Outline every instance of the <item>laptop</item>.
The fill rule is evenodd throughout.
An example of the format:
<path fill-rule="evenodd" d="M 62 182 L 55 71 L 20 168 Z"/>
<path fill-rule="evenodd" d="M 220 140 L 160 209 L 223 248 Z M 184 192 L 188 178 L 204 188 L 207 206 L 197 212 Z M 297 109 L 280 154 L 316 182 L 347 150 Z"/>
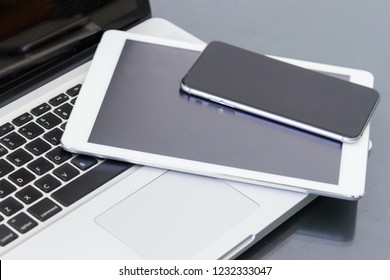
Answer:
<path fill-rule="evenodd" d="M 149 2 L 143 0 L 79 1 L 70 2 L 20 1 L 0 3 L 1 19 L 0 42 L 0 165 L 0 258 L 5 259 L 229 259 L 237 256 L 293 215 L 317 196 L 240 183 L 103 159 L 68 153 L 59 146 L 60 139 L 88 69 L 91 58 L 102 33 L 108 29 L 122 29 L 131 32 L 202 44 L 200 40 L 165 20 L 151 17 Z"/>

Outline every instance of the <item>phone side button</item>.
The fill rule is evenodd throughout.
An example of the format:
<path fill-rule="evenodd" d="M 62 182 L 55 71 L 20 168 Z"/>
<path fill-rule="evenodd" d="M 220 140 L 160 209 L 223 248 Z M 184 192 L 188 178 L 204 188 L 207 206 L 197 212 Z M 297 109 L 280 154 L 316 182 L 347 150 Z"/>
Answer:
<path fill-rule="evenodd" d="M 210 98 L 210 100 L 216 103 L 217 103 L 233 108 L 235 108 L 235 105 L 230 102 L 228 102 L 228 101 L 217 98 Z"/>
<path fill-rule="evenodd" d="M 229 107 L 234 108 L 235 108 L 235 105 L 234 104 L 230 102 L 222 101 L 224 103 L 221 103 Z"/>
<path fill-rule="evenodd" d="M 213 102 L 220 103 L 221 103 L 221 100 L 217 98 L 211 97 L 208 99 Z"/>

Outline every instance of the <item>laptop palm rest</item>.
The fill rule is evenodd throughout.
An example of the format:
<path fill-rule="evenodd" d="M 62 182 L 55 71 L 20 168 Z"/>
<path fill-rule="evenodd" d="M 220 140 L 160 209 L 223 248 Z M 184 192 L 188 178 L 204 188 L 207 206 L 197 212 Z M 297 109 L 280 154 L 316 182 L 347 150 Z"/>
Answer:
<path fill-rule="evenodd" d="M 235 226 L 242 220 L 258 209 L 259 205 L 242 194 L 221 180 L 169 171 L 132 195 L 126 198 L 96 218 L 95 222 L 108 232 L 146 259 L 184 259 L 195 255 L 227 231 Z"/>

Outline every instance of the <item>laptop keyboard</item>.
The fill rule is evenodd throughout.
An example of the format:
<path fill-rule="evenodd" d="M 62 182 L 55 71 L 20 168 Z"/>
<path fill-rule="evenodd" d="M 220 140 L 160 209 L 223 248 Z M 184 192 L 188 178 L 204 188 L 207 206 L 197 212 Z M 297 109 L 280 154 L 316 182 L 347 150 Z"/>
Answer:
<path fill-rule="evenodd" d="M 68 89 L 65 93 L 61 93 L 15 118 L 6 123 L 0 124 L 0 247 L 6 247 L 21 236 L 25 236 L 34 232 L 47 221 L 71 205 L 129 168 L 132 164 L 100 159 L 83 155 L 78 155 L 67 152 L 60 147 L 60 141 L 66 124 L 81 86 L 79 84 Z"/>

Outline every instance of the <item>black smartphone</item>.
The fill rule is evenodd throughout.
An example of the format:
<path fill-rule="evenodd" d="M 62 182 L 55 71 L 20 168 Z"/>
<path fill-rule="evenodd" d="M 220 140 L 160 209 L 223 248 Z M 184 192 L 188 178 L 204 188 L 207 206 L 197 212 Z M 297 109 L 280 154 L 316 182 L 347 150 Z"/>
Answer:
<path fill-rule="evenodd" d="M 379 93 L 374 89 L 352 83 L 347 81 L 291 64 L 221 42 L 216 41 L 209 43 L 197 60 L 181 81 L 181 87 L 183 91 L 218 103 L 245 111 L 336 140 L 349 143 L 357 141 L 364 131 L 380 99 Z"/>

